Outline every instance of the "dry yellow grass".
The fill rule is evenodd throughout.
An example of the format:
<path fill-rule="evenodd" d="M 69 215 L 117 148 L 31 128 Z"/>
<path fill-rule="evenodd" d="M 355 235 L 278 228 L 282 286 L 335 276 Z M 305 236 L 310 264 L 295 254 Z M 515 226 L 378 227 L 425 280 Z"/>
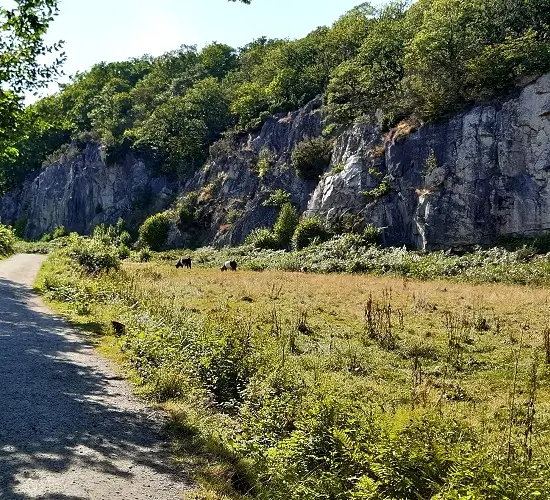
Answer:
<path fill-rule="evenodd" d="M 292 330 L 303 317 L 311 331 L 308 335 L 297 334 L 297 352 L 292 359 L 308 372 L 323 372 L 331 384 L 345 384 L 345 388 L 368 392 L 373 398 L 386 401 L 393 408 L 410 404 L 412 396 L 428 407 L 443 402 L 450 411 L 459 413 L 473 421 L 480 421 L 482 415 L 496 415 L 507 405 L 515 363 L 515 356 L 519 355 L 517 382 L 519 397 L 525 393 L 529 370 L 535 353 L 539 354 L 541 379 L 546 380 L 542 332 L 548 325 L 549 291 L 545 289 L 496 285 L 467 285 L 444 281 L 418 282 L 397 278 L 350 275 L 324 275 L 269 271 L 260 273 L 245 271 L 223 273 L 212 269 L 177 270 L 171 266 L 154 264 L 126 264 L 126 268 L 143 295 L 195 314 L 226 321 L 247 322 L 264 342 L 269 336 L 274 311 L 283 330 Z M 365 341 L 365 305 L 370 298 L 380 302 L 385 294 L 394 312 L 402 310 L 403 328 L 395 321 L 394 327 L 399 338 L 395 351 L 382 349 L 373 341 Z M 449 354 L 450 320 L 460 330 L 462 367 L 443 373 Z M 420 349 L 422 383 L 413 388 L 411 358 Z M 538 387 L 538 403 L 542 413 L 547 412 L 550 395 L 545 383 Z M 425 359 L 422 349 L 429 354 Z"/>

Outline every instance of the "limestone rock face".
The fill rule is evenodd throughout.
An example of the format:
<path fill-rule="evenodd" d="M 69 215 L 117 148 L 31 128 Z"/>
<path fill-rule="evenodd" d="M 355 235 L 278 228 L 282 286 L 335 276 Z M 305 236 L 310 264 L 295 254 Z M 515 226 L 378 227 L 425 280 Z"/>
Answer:
<path fill-rule="evenodd" d="M 501 236 L 535 235 L 550 229 L 550 86 L 549 73 L 523 89 L 518 96 L 499 104 L 479 106 L 443 122 L 422 127 L 406 135 L 396 133 L 388 135 L 383 142 L 384 158 L 375 166 L 372 158 L 381 135 L 373 127 L 355 126 L 340 137 L 331 162 L 344 164 L 343 172 L 326 176 L 316 188 L 308 205 L 309 210 L 330 217 L 348 210 L 360 213 L 366 223 L 371 222 L 384 229 L 384 240 L 390 244 L 408 244 L 423 249 L 457 247 L 474 244 L 493 243 Z M 373 182 L 380 184 L 385 177 L 391 189 L 376 196 L 364 196 L 366 191 L 372 191 Z M 427 165 L 429 153 L 435 154 L 437 165 Z"/>
<path fill-rule="evenodd" d="M 4 196 L 0 201 L 0 217 L 3 222 L 14 224 L 18 219 L 26 218 L 25 237 L 38 238 L 45 232 L 51 232 L 57 225 L 63 225 L 67 231 L 76 231 L 82 234 L 90 233 L 97 224 L 104 223 L 115 224 L 119 217 L 127 219 L 148 209 L 152 211 L 161 209 L 174 197 L 167 179 L 160 177 L 152 177 L 146 165 L 142 162 L 130 157 L 121 165 L 106 166 L 104 159 L 102 148 L 98 143 L 89 143 L 82 152 L 72 149 L 57 162 L 48 166 L 33 180 L 29 181 L 21 188 Z"/>
<path fill-rule="evenodd" d="M 231 245 L 240 244 L 253 229 L 260 227 L 272 227 L 277 217 L 279 209 L 263 205 L 273 191 L 281 189 L 291 194 L 292 202 L 296 204 L 300 211 L 304 211 L 316 182 L 302 179 L 297 176 L 291 165 L 291 155 L 295 145 L 305 139 L 320 136 L 322 129 L 321 99 L 317 98 L 296 112 L 280 114 L 268 119 L 259 131 L 245 135 L 231 145 L 231 150 L 211 156 L 210 161 L 185 184 L 183 192 L 197 192 L 201 209 L 209 215 L 202 218 L 203 227 L 199 239 L 201 243 L 209 243 L 217 245 Z M 262 157 L 266 158 L 264 172 L 259 167 L 259 161 Z"/>

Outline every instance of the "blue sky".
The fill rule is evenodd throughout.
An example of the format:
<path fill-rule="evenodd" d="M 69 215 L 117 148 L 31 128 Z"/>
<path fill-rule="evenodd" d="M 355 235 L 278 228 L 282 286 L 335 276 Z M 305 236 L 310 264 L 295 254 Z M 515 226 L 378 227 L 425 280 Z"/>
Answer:
<path fill-rule="evenodd" d="M 64 49 L 68 57 L 63 70 L 68 75 L 87 70 L 95 63 L 127 60 L 147 53 L 156 56 L 185 44 L 201 47 L 213 41 L 226 43 L 235 47 L 241 46 L 261 36 L 272 38 L 300 38 L 320 25 L 330 25 L 346 12 L 362 2 L 359 0 L 253 0 L 251 5 L 218 0 L 96 0 L 59 0 L 60 13 L 50 27 L 47 38 L 50 43 L 61 39 L 65 40 Z"/>

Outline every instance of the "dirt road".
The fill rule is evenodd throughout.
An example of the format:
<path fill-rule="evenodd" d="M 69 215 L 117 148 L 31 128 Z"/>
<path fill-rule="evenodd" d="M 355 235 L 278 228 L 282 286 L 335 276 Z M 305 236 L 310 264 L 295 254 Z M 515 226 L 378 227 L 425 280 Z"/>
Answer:
<path fill-rule="evenodd" d="M 162 425 L 160 416 L 133 397 L 127 384 L 115 375 L 108 362 L 96 355 L 83 334 L 75 331 L 48 310 L 30 288 L 43 260 L 42 256 L 21 254 L 0 262 L 0 499 L 80 500 L 87 499 L 107 500 L 178 499 L 190 487 L 185 478 L 171 463 L 169 452 L 161 431 Z"/>

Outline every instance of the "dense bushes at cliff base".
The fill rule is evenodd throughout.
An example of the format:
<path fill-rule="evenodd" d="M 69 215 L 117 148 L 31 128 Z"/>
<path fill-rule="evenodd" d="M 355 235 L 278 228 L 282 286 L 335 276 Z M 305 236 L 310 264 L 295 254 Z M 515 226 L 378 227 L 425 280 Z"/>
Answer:
<path fill-rule="evenodd" d="M 247 237 L 245 242 L 261 249 L 284 249 L 290 246 L 291 240 L 299 221 L 299 216 L 296 208 L 291 202 L 285 202 L 282 206 L 276 221 L 272 229 L 264 228 L 255 228 Z"/>
<path fill-rule="evenodd" d="M 279 244 L 273 233 L 273 231 L 267 228 L 263 227 L 261 228 L 257 228 L 251 231 L 245 240 L 245 244 L 252 245 L 257 248 L 262 249 L 279 249 Z"/>
<path fill-rule="evenodd" d="M 0 256 L 8 256 L 14 253 L 14 247 L 16 239 L 13 230 L 8 226 L 0 224 Z"/>
<path fill-rule="evenodd" d="M 329 238 L 329 234 L 322 221 L 316 217 L 303 218 L 298 225 L 292 237 L 293 246 L 298 250 L 308 246 L 314 242 L 321 243 Z"/>
<path fill-rule="evenodd" d="M 164 212 L 155 214 L 146 219 L 139 229 L 139 244 L 147 246 L 154 250 L 160 250 L 165 245 L 168 235 L 170 223 L 170 215 Z"/>

